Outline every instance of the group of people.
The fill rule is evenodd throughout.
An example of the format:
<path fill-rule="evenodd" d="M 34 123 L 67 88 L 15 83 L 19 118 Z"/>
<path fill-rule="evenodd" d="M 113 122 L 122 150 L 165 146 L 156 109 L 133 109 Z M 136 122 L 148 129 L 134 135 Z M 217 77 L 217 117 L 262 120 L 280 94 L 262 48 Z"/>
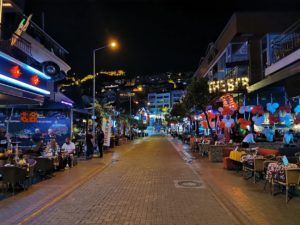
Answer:
<path fill-rule="evenodd" d="M 102 158 L 103 156 L 103 151 L 104 137 L 104 133 L 101 128 L 102 127 L 98 127 L 96 130 L 95 138 L 94 136 L 91 129 L 87 132 L 86 137 L 86 159 L 91 159 L 94 153 L 94 149 L 97 148 L 98 148 L 99 152 L 99 157 Z"/>
<path fill-rule="evenodd" d="M 63 153 L 62 164 L 63 169 L 66 166 L 72 167 L 73 165 L 74 156 L 76 148 L 74 144 L 69 137 L 66 138 L 64 143 L 60 148 L 56 140 L 56 136 L 52 129 L 48 129 L 48 137 L 43 138 L 41 131 L 37 128 L 31 138 L 34 144 L 33 153 L 38 155 L 42 155 L 44 142 L 45 138 L 48 143 L 46 146 L 45 154 L 51 155 L 57 155 L 58 152 Z M 92 133 L 91 129 L 87 131 L 86 138 L 86 159 L 91 159 L 94 153 L 95 148 L 98 148 L 100 158 L 104 157 L 103 156 L 104 133 L 100 127 L 96 131 L 96 138 Z"/>

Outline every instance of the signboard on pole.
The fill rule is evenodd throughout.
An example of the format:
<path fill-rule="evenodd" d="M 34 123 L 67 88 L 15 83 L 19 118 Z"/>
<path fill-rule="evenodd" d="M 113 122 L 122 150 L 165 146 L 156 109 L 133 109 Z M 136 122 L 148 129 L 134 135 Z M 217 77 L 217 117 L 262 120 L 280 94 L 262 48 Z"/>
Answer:
<path fill-rule="evenodd" d="M 103 118 L 102 123 L 102 129 L 104 133 L 104 146 L 110 147 L 108 146 L 110 146 L 111 130 L 111 118 L 110 116 L 105 118 Z"/>

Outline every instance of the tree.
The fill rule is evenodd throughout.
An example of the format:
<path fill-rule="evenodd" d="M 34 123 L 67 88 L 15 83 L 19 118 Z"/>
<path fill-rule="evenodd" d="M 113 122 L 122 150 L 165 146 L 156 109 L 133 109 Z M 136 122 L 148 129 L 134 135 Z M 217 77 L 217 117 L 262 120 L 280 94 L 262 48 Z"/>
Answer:
<path fill-rule="evenodd" d="M 206 110 L 207 106 L 213 103 L 213 101 L 219 96 L 216 94 L 209 93 L 208 79 L 204 78 L 200 77 L 202 78 L 194 78 L 191 83 L 188 87 L 187 89 L 187 93 L 184 99 L 184 105 L 185 105 L 187 109 L 194 110 L 201 110 L 204 114 L 211 134 L 213 137 L 212 129 L 209 122 L 208 116 Z"/>
<path fill-rule="evenodd" d="M 170 112 L 170 120 L 182 121 L 182 119 L 186 116 L 188 111 L 187 108 L 184 103 L 177 103 L 175 104 L 174 104 L 171 111 Z"/>

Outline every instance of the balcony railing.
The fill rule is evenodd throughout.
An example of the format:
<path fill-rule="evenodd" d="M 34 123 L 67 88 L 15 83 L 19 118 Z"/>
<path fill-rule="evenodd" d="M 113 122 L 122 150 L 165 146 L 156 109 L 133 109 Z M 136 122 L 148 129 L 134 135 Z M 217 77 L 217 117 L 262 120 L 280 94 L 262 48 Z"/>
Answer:
<path fill-rule="evenodd" d="M 273 62 L 271 63 L 275 63 L 281 59 L 294 52 L 300 48 L 300 20 L 299 20 L 295 23 L 284 32 L 277 38 L 273 40 L 272 46 L 273 50 Z"/>
<path fill-rule="evenodd" d="M 16 34 L 13 34 L 11 39 L 11 43 L 13 43 L 13 47 L 14 46 L 18 48 L 25 53 L 30 56 L 31 56 L 31 43 L 24 39 L 20 36 Z"/>

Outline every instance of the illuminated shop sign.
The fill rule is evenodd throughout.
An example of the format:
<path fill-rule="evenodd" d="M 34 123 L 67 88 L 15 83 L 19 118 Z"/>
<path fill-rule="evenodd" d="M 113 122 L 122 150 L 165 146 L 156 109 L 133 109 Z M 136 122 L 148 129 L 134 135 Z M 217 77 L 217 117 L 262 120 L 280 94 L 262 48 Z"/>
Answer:
<path fill-rule="evenodd" d="M 12 86 L 24 89 L 41 94 L 45 95 L 49 95 L 51 93 L 47 89 L 47 80 L 50 80 L 51 78 L 40 71 L 2 52 L 0 52 L 0 83 L 4 83 Z"/>
<path fill-rule="evenodd" d="M 247 77 L 241 77 L 239 78 L 232 78 L 224 80 L 210 81 L 208 82 L 209 88 L 209 92 L 211 93 L 222 92 L 226 93 L 233 92 L 245 91 L 249 85 L 249 78 Z"/>

